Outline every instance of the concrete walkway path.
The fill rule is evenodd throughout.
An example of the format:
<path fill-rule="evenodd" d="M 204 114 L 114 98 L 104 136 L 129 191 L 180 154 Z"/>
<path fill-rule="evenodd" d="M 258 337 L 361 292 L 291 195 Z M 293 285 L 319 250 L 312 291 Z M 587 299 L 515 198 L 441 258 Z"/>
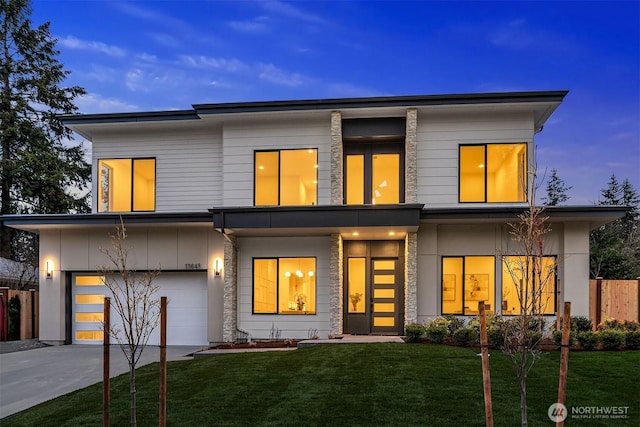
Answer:
<path fill-rule="evenodd" d="M 66 345 L 64 346 L 52 346 L 8 353 L 0 354 L 0 419 L 4 418 L 54 398 L 102 381 L 103 362 L 102 357 L 103 345 Z M 110 354 L 110 376 L 113 377 L 128 372 L 128 364 L 119 346 L 113 345 Z M 203 348 L 200 347 L 167 346 L 167 360 L 190 360 L 193 353 Z M 159 347 L 148 346 L 144 351 L 137 366 L 142 366 L 159 360 Z"/>

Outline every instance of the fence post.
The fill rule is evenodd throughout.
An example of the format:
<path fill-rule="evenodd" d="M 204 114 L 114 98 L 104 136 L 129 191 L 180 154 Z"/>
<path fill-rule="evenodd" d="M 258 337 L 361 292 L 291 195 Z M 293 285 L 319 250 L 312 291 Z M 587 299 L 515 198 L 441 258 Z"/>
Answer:
<path fill-rule="evenodd" d="M 0 310 L 0 341 L 4 341 L 8 340 L 8 305 L 9 297 L 8 293 L 9 287 L 0 287 L 0 303 L 2 306 Z"/>
<path fill-rule="evenodd" d="M 557 403 L 564 405 L 566 394 L 566 382 L 568 370 L 569 345 L 571 328 L 570 323 L 571 318 L 570 314 L 571 306 L 571 302 L 564 302 L 564 314 L 562 332 L 561 356 L 559 377 L 558 396 Z M 556 418 L 556 427 L 561 427 L 564 425 L 564 421 L 559 417 Z"/>
<path fill-rule="evenodd" d="M 480 317 L 480 332 L 481 354 L 481 358 L 483 379 L 483 383 L 485 407 L 485 417 L 486 427 L 493 427 L 492 399 L 491 394 L 490 372 L 489 363 L 488 343 L 485 310 L 485 304 L 483 300 L 478 303 L 478 309 Z"/>
<path fill-rule="evenodd" d="M 601 322 L 602 298 L 602 283 L 603 277 L 596 277 L 596 305 L 595 322 L 594 327 L 596 331 L 598 326 Z"/>
<path fill-rule="evenodd" d="M 35 327 L 36 318 L 35 313 L 36 308 L 35 299 L 35 289 L 29 289 L 31 301 L 31 337 L 29 338 L 36 338 Z"/>
<path fill-rule="evenodd" d="M 160 310 L 160 391 L 159 414 L 159 427 L 166 427 L 166 388 L 167 372 L 166 349 L 166 333 L 167 315 L 166 311 L 167 305 L 167 296 L 161 297 Z"/>
<path fill-rule="evenodd" d="M 103 423 L 103 427 L 108 427 L 110 422 L 110 298 L 105 296 L 104 301 L 103 339 Z"/>

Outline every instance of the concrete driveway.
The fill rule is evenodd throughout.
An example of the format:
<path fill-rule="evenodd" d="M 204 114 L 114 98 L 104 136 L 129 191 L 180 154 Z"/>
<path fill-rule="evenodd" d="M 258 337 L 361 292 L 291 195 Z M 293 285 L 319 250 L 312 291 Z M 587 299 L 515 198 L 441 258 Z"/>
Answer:
<path fill-rule="evenodd" d="M 65 346 L 54 346 L 10 353 L 0 354 L 0 419 L 4 418 L 51 399 L 102 381 L 102 345 L 67 345 Z M 128 371 L 128 364 L 119 346 L 112 346 L 110 356 L 110 377 L 117 376 Z M 189 360 L 192 354 L 203 347 L 169 346 L 167 350 L 167 360 Z M 144 351 L 137 366 L 142 366 L 159 360 L 159 347 L 148 346 Z"/>

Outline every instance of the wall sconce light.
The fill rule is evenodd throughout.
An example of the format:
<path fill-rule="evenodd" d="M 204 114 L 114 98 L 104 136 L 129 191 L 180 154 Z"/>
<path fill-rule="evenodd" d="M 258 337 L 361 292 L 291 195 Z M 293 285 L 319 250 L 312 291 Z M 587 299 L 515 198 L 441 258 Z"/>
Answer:
<path fill-rule="evenodd" d="M 47 260 L 45 263 L 46 278 L 49 279 L 51 279 L 53 275 L 53 263 L 51 260 Z"/>
<path fill-rule="evenodd" d="M 221 276 L 223 265 L 222 259 L 220 258 L 216 258 L 214 261 L 213 268 L 215 277 L 216 276 Z"/>

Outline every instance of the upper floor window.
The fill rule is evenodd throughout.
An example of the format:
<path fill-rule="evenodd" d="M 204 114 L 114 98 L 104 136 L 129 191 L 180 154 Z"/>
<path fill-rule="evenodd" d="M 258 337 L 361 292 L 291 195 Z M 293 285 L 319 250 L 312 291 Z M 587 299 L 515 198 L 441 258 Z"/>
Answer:
<path fill-rule="evenodd" d="M 155 210 L 155 159 L 132 159 L 103 159 L 98 161 L 98 212 L 116 212 L 149 211 Z"/>
<path fill-rule="evenodd" d="M 491 312 L 495 309 L 491 304 L 494 299 L 495 285 L 495 258 L 491 256 L 442 257 L 442 314 L 449 314 L 471 315 L 478 314 L 478 301 L 484 301 L 486 309 Z"/>
<path fill-rule="evenodd" d="M 276 314 L 315 314 L 316 308 L 316 284 L 315 280 L 316 258 L 269 258 L 267 259 L 253 259 L 254 276 L 253 287 L 253 313 Z"/>
<path fill-rule="evenodd" d="M 529 314 L 554 314 L 556 310 L 556 258 L 552 256 L 504 256 L 503 261 L 502 313 L 506 315 L 517 315 L 524 311 Z"/>
<path fill-rule="evenodd" d="M 345 204 L 395 204 L 404 202 L 404 143 L 358 143 L 345 144 L 344 151 L 344 198 Z"/>
<path fill-rule="evenodd" d="M 283 206 L 300 205 L 317 205 L 317 149 L 290 149 L 292 150 L 255 151 L 255 189 L 254 202 L 255 206 L 262 206 L 279 205 Z"/>
<path fill-rule="evenodd" d="M 526 143 L 506 143 L 504 144 L 465 145 L 459 146 L 459 202 L 526 202 Z"/>

